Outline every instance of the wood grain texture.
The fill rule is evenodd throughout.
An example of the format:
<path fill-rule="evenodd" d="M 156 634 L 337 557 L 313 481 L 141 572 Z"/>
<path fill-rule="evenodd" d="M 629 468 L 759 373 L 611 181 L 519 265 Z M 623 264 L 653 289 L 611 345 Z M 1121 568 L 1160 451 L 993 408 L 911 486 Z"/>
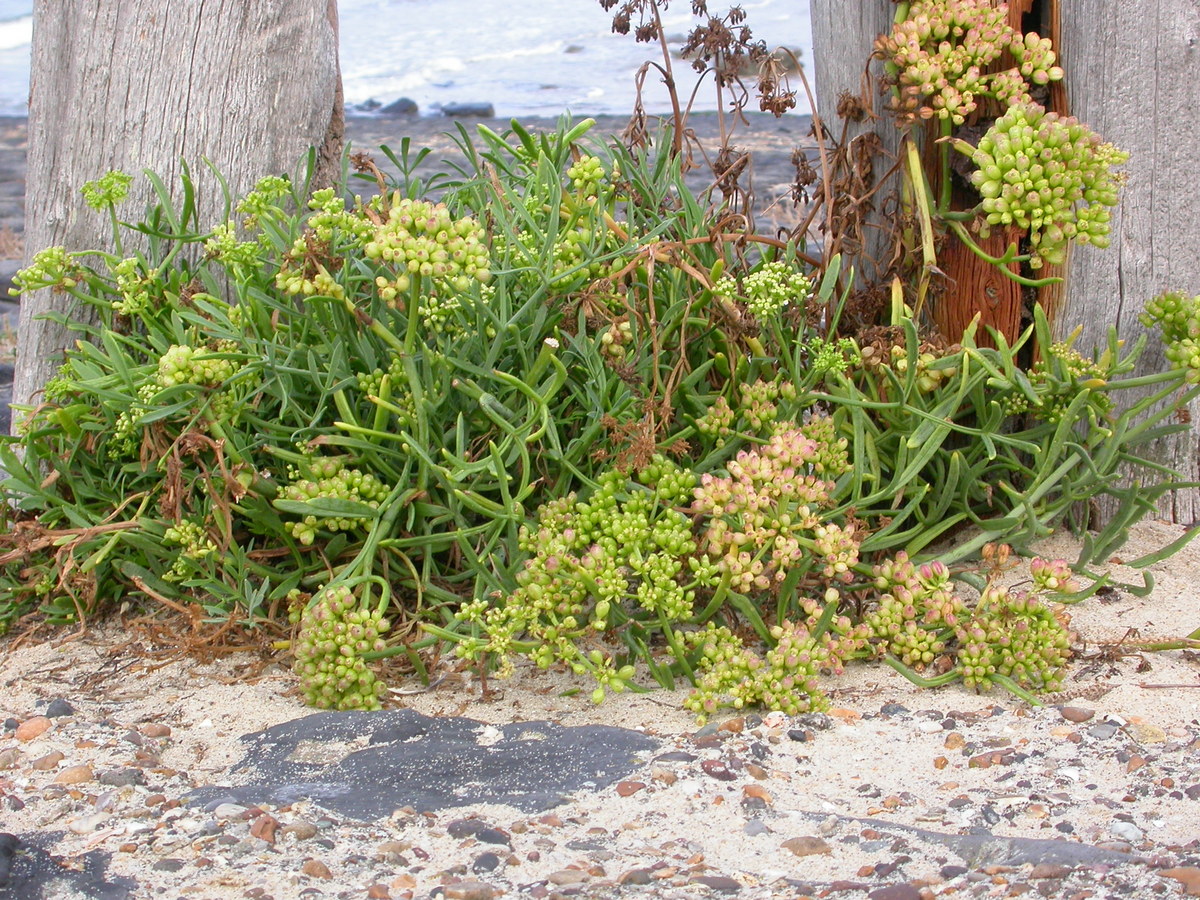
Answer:
<path fill-rule="evenodd" d="M 829 134 L 836 140 L 841 140 L 843 123 L 836 115 L 840 95 L 846 91 L 858 95 L 867 109 L 874 111 L 874 115 L 859 123 L 849 123 L 847 133 L 848 143 L 874 132 L 882 139 L 884 157 L 875 162 L 875 177 L 880 179 L 893 164 L 899 142 L 897 131 L 888 124 L 889 114 L 882 108 L 883 98 L 878 91 L 878 77 L 883 63 L 871 61 L 869 76 L 867 64 L 877 36 L 891 30 L 895 9 L 894 4 L 885 0 L 811 0 L 815 91 L 819 113 Z M 871 228 L 867 233 L 874 238 L 865 248 L 865 256 L 858 264 L 857 281 L 873 284 L 882 273 L 871 263 L 872 259 L 886 262 L 885 229 Z M 879 200 L 895 190 L 899 181 L 894 178 L 874 195 Z M 874 216 L 878 222 L 879 205 L 877 201 Z"/>
<path fill-rule="evenodd" d="M 72 250 L 110 245 L 108 219 L 83 205 L 79 187 L 114 168 L 136 175 L 150 168 L 173 190 L 185 159 L 197 184 L 201 220 L 207 227 L 220 222 L 224 207 L 220 185 L 201 160 L 209 160 L 225 177 L 236 196 L 267 174 L 292 173 L 310 145 L 319 147 L 327 166 L 340 152 L 342 119 L 334 0 L 185 0 L 164 4 L 153 0 L 36 0 L 34 11 L 25 238 L 28 255 L 47 246 L 63 245 Z M 73 337 L 35 317 L 51 310 L 66 311 L 68 297 L 41 290 L 22 299 L 14 403 L 29 402 L 57 368 L 60 351 Z M 140 177 L 120 213 L 123 218 L 139 218 L 151 196 L 150 185 Z"/>
<path fill-rule="evenodd" d="M 1065 71 L 1070 112 L 1105 138 L 1131 153 L 1121 204 L 1113 213 L 1112 246 L 1105 251 L 1083 246 L 1072 251 L 1066 301 L 1056 320 L 1056 330 L 1062 335 L 1081 325 L 1080 350 L 1104 344 L 1109 326 L 1115 325 L 1129 344 L 1144 330 L 1136 321 L 1147 299 L 1169 290 L 1200 294 L 1200 188 L 1195 135 L 1200 121 L 1200 0 L 1095 0 L 1061 4 L 1061 56 Z M 1200 480 L 1200 432 L 1194 424 L 1191 432 L 1160 442 L 1154 450 L 1159 460 L 1180 470 L 1188 480 Z M 1175 522 L 1190 523 L 1200 518 L 1200 491 L 1187 489 L 1164 501 L 1161 512 Z M 1139 373 L 1157 371 L 1168 365 L 1154 337 L 1139 366 Z M 1193 404 L 1194 423 L 1200 410 Z"/>

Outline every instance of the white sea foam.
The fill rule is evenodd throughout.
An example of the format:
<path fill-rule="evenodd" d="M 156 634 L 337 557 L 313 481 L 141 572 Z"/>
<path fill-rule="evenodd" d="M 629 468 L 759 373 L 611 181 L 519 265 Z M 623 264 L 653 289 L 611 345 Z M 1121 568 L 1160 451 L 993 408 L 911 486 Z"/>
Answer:
<path fill-rule="evenodd" d="M 5 21 L 0 21 L 0 51 L 27 48 L 31 45 L 33 20 L 31 15 Z"/>

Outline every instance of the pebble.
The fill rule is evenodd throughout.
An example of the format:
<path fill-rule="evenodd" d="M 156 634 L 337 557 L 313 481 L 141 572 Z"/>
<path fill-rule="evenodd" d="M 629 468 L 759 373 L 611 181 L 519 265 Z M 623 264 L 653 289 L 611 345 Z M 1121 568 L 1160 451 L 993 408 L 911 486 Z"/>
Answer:
<path fill-rule="evenodd" d="M 628 884 L 635 885 L 646 885 L 651 883 L 653 879 L 652 874 L 648 869 L 640 867 L 628 870 L 620 875 L 617 880 L 619 884 L 624 885 Z"/>
<path fill-rule="evenodd" d="M 590 876 L 587 872 L 576 869 L 564 869 L 549 873 L 547 880 L 551 883 L 560 886 L 576 884 L 580 884 L 590 880 Z"/>
<path fill-rule="evenodd" d="M 51 721 L 48 717 L 42 716 L 35 716 L 21 723 L 15 730 L 15 736 L 18 741 L 23 742 L 31 741 L 45 733 L 51 727 Z"/>
<path fill-rule="evenodd" d="M 75 715 L 75 710 L 69 702 L 61 698 L 54 698 L 47 706 L 45 713 L 46 717 L 51 718 L 57 718 Z"/>
<path fill-rule="evenodd" d="M 1048 863 L 1039 863 L 1034 866 L 1028 876 L 1031 880 L 1052 879 L 1064 878 L 1074 870 L 1067 865 Z"/>
<path fill-rule="evenodd" d="M 301 865 L 301 872 L 307 876 L 323 880 L 330 880 L 332 877 L 332 873 L 326 864 L 314 858 L 309 858 Z"/>
<path fill-rule="evenodd" d="M 1117 725 L 1109 723 L 1102 723 L 1089 728 L 1087 733 L 1092 737 L 1098 740 L 1106 740 L 1111 738 L 1118 733 L 1119 729 Z"/>
<path fill-rule="evenodd" d="M 1066 720 L 1075 723 L 1080 723 L 1085 722 L 1093 718 L 1095 714 L 1094 710 L 1080 707 L 1064 706 L 1059 709 L 1060 715 Z"/>
<path fill-rule="evenodd" d="M 33 760 L 30 764 L 31 768 L 38 771 L 48 771 L 56 767 L 65 757 L 62 752 L 55 750 L 45 755 Z"/>
<path fill-rule="evenodd" d="M 734 879 L 727 876 L 719 875 L 699 875 L 692 878 L 690 883 L 703 885 L 714 891 L 721 893 L 734 893 L 739 892 L 742 888 L 741 883 Z"/>
<path fill-rule="evenodd" d="M 21 752 L 15 748 L 7 748 L 0 751 L 0 770 L 5 769 L 10 769 L 16 767 L 22 758 Z"/>
<path fill-rule="evenodd" d="M 476 881 L 465 881 L 454 884 L 443 886 L 434 893 L 440 892 L 446 900 L 492 900 L 502 893 L 499 889 L 487 883 Z"/>
<path fill-rule="evenodd" d="M 867 895 L 870 900 L 921 900 L 921 892 L 915 885 L 906 883 L 889 885 L 872 890 Z"/>
<path fill-rule="evenodd" d="M 318 829 L 316 825 L 308 821 L 300 820 L 284 826 L 280 832 L 285 836 L 289 836 L 298 841 L 307 840 L 316 836 Z"/>
<path fill-rule="evenodd" d="M 791 852 L 798 857 L 803 857 L 815 855 L 827 855 L 833 853 L 830 845 L 821 838 L 814 836 L 799 836 L 783 841 L 781 846 Z"/>
<path fill-rule="evenodd" d="M 139 728 L 141 735 L 150 738 L 163 738 L 168 737 L 173 733 L 170 727 L 161 723 L 146 723 Z"/>
<path fill-rule="evenodd" d="M 62 784 L 80 784 L 94 780 L 94 774 L 91 765 L 84 764 L 72 766 L 62 769 L 54 779 L 55 783 Z"/>
<path fill-rule="evenodd" d="M 501 863 L 500 857 L 495 853 L 489 851 L 481 854 L 473 861 L 471 868 L 477 874 L 494 871 Z"/>
<path fill-rule="evenodd" d="M 618 795 L 622 797 L 628 797 L 645 788 L 646 784 L 640 781 L 621 781 L 616 785 L 615 789 Z"/>
<path fill-rule="evenodd" d="M 1131 843 L 1138 843 L 1144 836 L 1144 832 L 1136 826 L 1131 823 L 1119 820 L 1112 823 L 1109 828 L 1110 833 L 1115 837 L 1123 841 L 1127 841 Z"/>
<path fill-rule="evenodd" d="M 78 817 L 70 822 L 68 826 L 69 830 L 76 834 L 88 834 L 94 832 L 104 824 L 110 817 L 104 813 L 94 813 L 87 815 Z"/>
<path fill-rule="evenodd" d="M 737 779 L 737 774 L 729 769 L 723 761 L 719 760 L 704 760 L 701 764 L 701 769 L 712 778 L 723 781 L 732 781 Z"/>
<path fill-rule="evenodd" d="M 1161 875 L 1179 882 L 1183 887 L 1186 896 L 1200 896 L 1200 868 L 1194 867 L 1177 867 L 1169 869 L 1161 870 Z"/>
<path fill-rule="evenodd" d="M 103 771 L 97 777 L 98 783 L 112 787 L 124 787 L 145 784 L 145 775 L 142 769 L 128 767 Z"/>

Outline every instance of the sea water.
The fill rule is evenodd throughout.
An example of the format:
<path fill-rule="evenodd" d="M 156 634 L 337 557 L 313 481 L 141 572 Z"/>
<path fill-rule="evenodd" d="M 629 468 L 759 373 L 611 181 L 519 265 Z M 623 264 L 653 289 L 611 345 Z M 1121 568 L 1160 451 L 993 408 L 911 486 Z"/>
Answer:
<path fill-rule="evenodd" d="M 347 106 L 375 101 L 384 105 L 404 96 L 416 102 L 422 114 L 436 114 L 444 106 L 454 104 L 491 104 L 498 116 L 556 116 L 568 110 L 577 114 L 628 114 L 634 106 L 636 73 L 648 60 L 663 63 L 659 46 L 637 43 L 632 35 L 613 35 L 610 15 L 592 0 L 339 0 L 340 59 Z M 24 115 L 27 111 L 33 0 L 0 0 L 0 115 Z M 771 48 L 786 47 L 799 54 L 811 77 L 811 32 L 808 0 L 744 0 L 745 24 Z M 676 50 L 696 23 L 688 0 L 674 0 L 663 13 L 663 28 Z M 657 69 L 648 69 L 642 100 L 648 113 L 668 112 L 669 98 Z M 685 103 L 698 78 L 688 62 L 674 57 L 671 66 Z M 718 100 L 710 77 L 700 83 L 693 109 L 714 110 Z M 724 13 L 730 4 L 717 0 L 709 5 L 713 13 Z M 799 90 L 798 109 L 808 108 Z"/>

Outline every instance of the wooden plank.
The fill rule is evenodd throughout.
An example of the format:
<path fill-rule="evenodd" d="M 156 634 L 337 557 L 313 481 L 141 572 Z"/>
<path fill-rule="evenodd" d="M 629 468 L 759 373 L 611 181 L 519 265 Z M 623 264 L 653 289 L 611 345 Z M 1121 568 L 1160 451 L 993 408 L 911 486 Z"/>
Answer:
<path fill-rule="evenodd" d="M 1076 247 L 1070 259 L 1068 295 L 1055 327 L 1060 335 L 1082 325 L 1080 349 L 1104 345 L 1109 326 L 1116 325 L 1128 344 L 1144 330 L 1136 321 L 1147 300 L 1169 289 L 1200 295 L 1200 190 L 1197 185 L 1195 135 L 1200 118 L 1200 3 L 1195 0 L 1099 0 L 1089 3 L 1062 3 L 1060 56 L 1067 73 L 1068 100 L 1073 114 L 1111 142 L 1131 153 L 1121 205 L 1113 213 L 1111 248 Z M 1160 442 L 1154 449 L 1160 460 L 1181 470 L 1189 480 L 1200 480 L 1200 435 L 1195 426 L 1189 434 Z M 1173 521 L 1189 523 L 1200 518 L 1200 492 L 1189 489 L 1165 500 L 1160 511 Z M 1158 371 L 1168 364 L 1154 339 L 1139 363 L 1139 373 Z M 1192 408 L 1194 423 L 1200 410 Z"/>

